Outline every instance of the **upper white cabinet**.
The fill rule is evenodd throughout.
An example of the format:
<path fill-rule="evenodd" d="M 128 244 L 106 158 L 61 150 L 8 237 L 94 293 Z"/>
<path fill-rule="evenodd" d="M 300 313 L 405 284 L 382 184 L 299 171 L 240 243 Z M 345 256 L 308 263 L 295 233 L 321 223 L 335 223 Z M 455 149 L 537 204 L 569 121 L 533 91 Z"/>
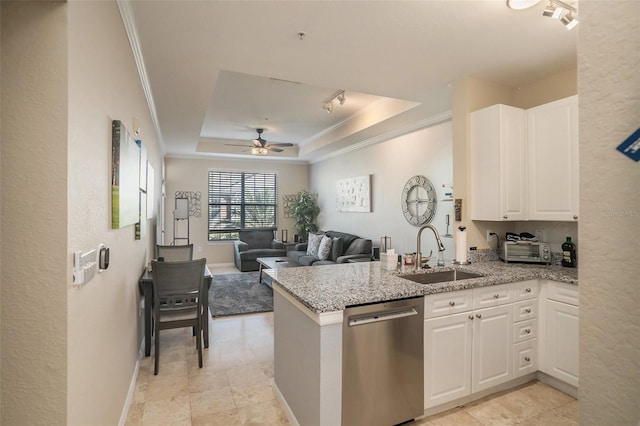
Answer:
<path fill-rule="evenodd" d="M 526 158 L 525 135 L 525 110 L 501 104 L 492 106 L 473 112 L 470 116 L 471 138 L 471 220 L 497 221 L 502 220 L 526 220 Z"/>
<path fill-rule="evenodd" d="M 578 217 L 578 97 L 573 96 L 526 110 L 503 105 L 495 105 L 470 113 L 471 219 L 491 221 L 534 220 L 575 221 Z"/>
<path fill-rule="evenodd" d="M 574 221 L 578 219 L 578 202 L 579 198 L 578 179 L 578 96 L 573 96 L 527 110 L 527 138 L 529 173 L 528 188 L 528 217 L 532 220 Z"/>

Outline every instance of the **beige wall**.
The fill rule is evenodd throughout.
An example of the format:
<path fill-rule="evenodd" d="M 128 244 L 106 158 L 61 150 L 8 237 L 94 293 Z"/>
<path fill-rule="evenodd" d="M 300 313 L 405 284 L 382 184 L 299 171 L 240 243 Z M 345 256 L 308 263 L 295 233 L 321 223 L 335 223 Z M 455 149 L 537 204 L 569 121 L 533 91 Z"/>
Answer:
<path fill-rule="evenodd" d="M 2 84 L 2 265 L 2 294 L 2 424 L 31 424 L 110 425 L 119 423 L 132 378 L 141 342 L 141 322 L 137 282 L 153 244 L 151 221 L 146 237 L 135 242 L 133 225 L 119 230 L 110 229 L 111 119 L 119 119 L 129 127 L 134 116 L 139 120 L 148 157 L 155 169 L 160 170 L 160 153 L 128 40 L 115 2 L 2 2 L 2 53 L 4 66 Z M 73 251 L 95 249 L 102 242 L 111 248 L 110 268 L 79 289 L 72 284 Z"/>
<path fill-rule="evenodd" d="M 154 237 L 153 221 L 147 221 L 147 233 L 140 241 L 134 240 L 134 226 L 111 230 L 110 180 L 111 176 L 111 120 L 118 119 L 131 131 L 134 116 L 138 121 L 141 129 L 140 139 L 146 148 L 148 160 L 155 171 L 155 200 L 159 200 L 161 154 L 129 42 L 115 2 L 68 2 L 69 58 L 69 122 L 68 157 L 71 166 L 68 170 L 68 232 L 67 271 L 72 271 L 71 253 L 76 250 L 89 250 L 104 242 L 111 248 L 110 268 L 79 289 L 69 285 L 67 289 L 68 353 L 68 424 L 115 424 L 119 419 L 131 381 L 141 340 L 141 322 L 140 299 L 137 282 L 152 252 Z"/>
<path fill-rule="evenodd" d="M 402 189 L 407 181 L 414 175 L 423 175 L 429 179 L 435 187 L 440 201 L 444 196 L 443 184 L 451 184 L 453 178 L 451 121 L 446 122 L 422 129 L 361 149 L 314 164 L 311 169 L 311 189 L 318 193 L 321 212 L 318 218 L 318 224 L 322 230 L 334 230 L 351 233 L 371 239 L 377 246 L 381 236 L 391 236 L 393 248 L 399 253 L 416 251 L 416 240 L 417 228 L 407 222 L 402 213 L 400 202 Z M 336 212 L 336 180 L 353 177 L 371 175 L 371 197 L 372 209 L 371 213 Z M 446 231 L 446 214 L 451 214 L 449 231 L 453 234 L 453 206 L 451 202 L 441 202 L 437 204 L 436 214 L 432 222 L 443 236 Z M 430 249 L 437 254 L 437 248 L 434 237 L 425 233 L 422 246 L 423 253 L 428 254 Z M 451 260 L 454 256 L 452 238 L 444 238 L 446 260 Z"/>
<path fill-rule="evenodd" d="M 640 318 L 638 311 L 640 301 L 639 270 L 637 256 L 640 251 L 640 166 L 614 149 L 639 127 L 640 111 L 640 38 L 638 34 L 638 19 L 640 15 L 640 2 L 635 0 L 613 2 L 582 2 L 580 7 L 578 74 L 580 121 L 580 214 L 579 233 L 581 237 L 579 280 L 580 284 L 580 378 L 579 398 L 580 423 L 584 425 L 636 425 L 640 423 Z"/>
<path fill-rule="evenodd" d="M 210 264 L 224 264 L 233 263 L 233 244 L 229 242 L 208 242 L 208 197 L 207 188 L 208 170 L 260 171 L 277 173 L 279 202 L 283 195 L 294 194 L 300 190 L 309 188 L 309 168 L 307 164 L 259 159 L 253 160 L 218 159 L 204 160 L 199 159 L 167 158 L 166 163 L 165 241 L 165 245 L 173 242 L 173 211 L 175 207 L 175 191 L 182 191 L 201 192 L 201 217 L 190 217 L 190 241 L 194 246 L 194 257 L 198 258 L 205 257 Z M 283 209 L 279 209 L 277 220 L 279 230 L 288 229 L 289 239 L 292 239 L 295 232 L 294 220 L 283 216 Z M 176 235 L 181 236 L 187 235 L 184 223 L 180 222 Z"/>
<path fill-rule="evenodd" d="M 517 88 L 514 95 L 514 106 L 525 109 L 540 105 L 577 94 L 577 69 L 571 69 L 549 77 L 534 83 Z"/>
<path fill-rule="evenodd" d="M 2 201 L 2 275 L 1 279 L 2 297 L 2 375 L 1 379 L 2 395 L 1 422 L 7 425 L 32 424 L 65 424 L 67 420 L 67 289 L 68 285 L 67 220 L 67 56 L 66 7 L 63 3 L 2 2 L 2 165 L 1 169 Z"/>

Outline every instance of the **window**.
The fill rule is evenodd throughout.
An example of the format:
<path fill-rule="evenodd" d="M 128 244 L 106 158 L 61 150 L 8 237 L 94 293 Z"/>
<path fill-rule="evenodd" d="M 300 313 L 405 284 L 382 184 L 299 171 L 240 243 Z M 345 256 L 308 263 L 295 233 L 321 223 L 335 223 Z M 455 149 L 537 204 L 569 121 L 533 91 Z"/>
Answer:
<path fill-rule="evenodd" d="M 276 229 L 277 187 L 275 173 L 216 171 L 210 170 L 208 176 L 208 197 L 209 203 L 208 226 L 208 241 L 233 240 L 238 239 L 238 231 L 244 229 Z"/>

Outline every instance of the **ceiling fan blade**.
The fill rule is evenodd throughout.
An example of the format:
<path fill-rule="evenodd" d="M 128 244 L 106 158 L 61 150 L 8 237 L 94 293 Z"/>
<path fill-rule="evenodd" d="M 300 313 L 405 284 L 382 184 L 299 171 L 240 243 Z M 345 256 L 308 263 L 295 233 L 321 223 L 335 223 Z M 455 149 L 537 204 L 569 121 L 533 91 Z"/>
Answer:
<path fill-rule="evenodd" d="M 245 144 L 225 144 L 225 146 L 232 146 L 243 147 L 247 147 L 247 145 Z"/>
<path fill-rule="evenodd" d="M 271 143 L 267 145 L 273 147 L 291 147 L 294 145 L 291 143 Z"/>
<path fill-rule="evenodd" d="M 267 149 L 274 152 L 283 152 L 283 149 L 279 148 L 275 148 L 272 146 L 266 146 Z"/>

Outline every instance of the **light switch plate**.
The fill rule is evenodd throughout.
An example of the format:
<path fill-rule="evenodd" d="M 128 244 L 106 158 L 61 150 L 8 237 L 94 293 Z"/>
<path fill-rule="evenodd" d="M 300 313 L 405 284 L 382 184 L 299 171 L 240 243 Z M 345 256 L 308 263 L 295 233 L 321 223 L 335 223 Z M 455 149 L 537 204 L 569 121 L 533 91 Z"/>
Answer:
<path fill-rule="evenodd" d="M 97 267 L 96 260 L 96 249 L 85 252 L 79 251 L 74 252 L 74 259 L 73 280 L 75 285 L 82 285 L 87 283 L 95 276 Z"/>

